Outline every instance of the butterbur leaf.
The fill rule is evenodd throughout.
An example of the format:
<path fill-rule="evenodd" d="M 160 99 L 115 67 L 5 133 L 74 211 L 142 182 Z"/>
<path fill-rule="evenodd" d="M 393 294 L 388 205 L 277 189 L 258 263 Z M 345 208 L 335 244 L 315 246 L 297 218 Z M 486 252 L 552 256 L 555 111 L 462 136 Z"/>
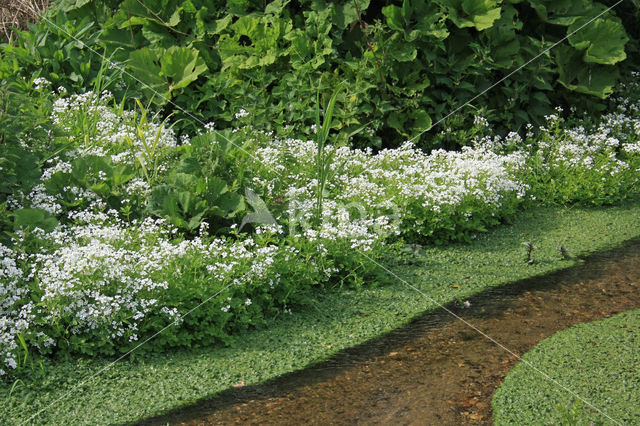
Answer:
<path fill-rule="evenodd" d="M 437 0 L 438 3 L 445 7 L 449 13 L 448 17 L 458 28 L 474 27 L 479 31 L 487 29 L 493 26 L 494 22 L 500 18 L 501 14 L 501 6 L 502 0 Z"/>
<path fill-rule="evenodd" d="M 265 202 L 251 189 L 247 188 L 245 192 L 247 203 L 252 207 L 254 211 L 246 215 L 242 220 L 239 230 L 240 232 L 247 223 L 254 223 L 263 225 L 266 224 L 276 224 L 277 222 L 269 210 Z"/>
<path fill-rule="evenodd" d="M 581 53 L 568 46 L 561 46 L 557 48 L 556 54 L 559 76 L 558 80 L 562 85 L 571 90 L 604 98 L 613 93 L 613 88 L 617 82 L 618 72 L 616 68 L 611 66 L 595 64 L 588 64 L 583 62 Z"/>
<path fill-rule="evenodd" d="M 422 110 L 415 110 L 417 111 L 412 111 L 409 115 L 410 118 L 413 119 L 413 127 L 415 130 L 422 131 L 428 130 L 432 124 L 432 119 L 426 111 Z"/>
<path fill-rule="evenodd" d="M 265 9 L 265 13 L 273 14 L 274 15 L 279 16 L 284 8 L 289 4 L 291 0 L 275 0 L 266 5 Z"/>
<path fill-rule="evenodd" d="M 516 30 L 522 29 L 522 22 L 518 20 L 518 14 L 516 9 L 510 5 L 504 5 L 501 18 L 490 28 L 484 31 L 481 37 L 486 38 L 487 43 L 491 46 L 491 58 L 495 66 L 508 69 L 519 64 L 524 62 L 521 52 L 521 47 L 520 42 L 516 34 Z"/>
<path fill-rule="evenodd" d="M 173 27 L 179 24 L 181 20 L 181 16 L 180 16 L 183 9 L 182 7 L 178 7 L 173 13 L 170 18 L 168 22 L 167 22 L 169 26 Z"/>
<path fill-rule="evenodd" d="M 407 43 L 403 40 L 397 42 L 392 44 L 391 49 L 391 54 L 393 58 L 399 62 L 407 62 L 412 61 L 416 58 L 417 54 L 417 50 L 409 43 Z"/>
<path fill-rule="evenodd" d="M 153 97 L 157 105 L 164 105 L 172 95 L 173 91 L 184 88 L 196 80 L 207 68 L 197 49 L 186 47 L 173 46 L 167 49 L 155 49 L 145 48 L 134 51 L 130 54 L 128 66 L 133 75 L 148 87 L 144 87 L 147 91 L 158 92 L 161 97 Z"/>
<path fill-rule="evenodd" d="M 162 56 L 161 69 L 164 76 L 168 78 L 167 82 L 170 90 L 174 90 L 186 87 L 192 82 L 196 80 L 198 76 L 207 70 L 205 63 L 198 55 L 198 50 L 184 47 L 173 46 L 166 50 Z"/>
<path fill-rule="evenodd" d="M 404 136 L 406 136 L 405 124 L 407 117 L 405 114 L 393 111 L 395 112 L 391 112 L 387 118 L 387 124 L 394 129 Z"/>
<path fill-rule="evenodd" d="M 386 21 L 390 28 L 397 31 L 404 31 L 404 20 L 402 14 L 402 10 L 400 7 L 393 5 L 382 7 L 382 14 L 386 17 Z"/>
<path fill-rule="evenodd" d="M 437 5 L 421 1 L 404 0 L 401 8 L 394 5 L 383 7 L 382 12 L 385 17 L 390 28 L 404 33 L 404 39 L 408 42 L 412 42 L 422 36 L 427 36 L 442 40 L 448 37 L 449 33 L 442 18 L 446 16 Z"/>
<path fill-rule="evenodd" d="M 538 15 L 543 21 L 554 24 L 567 26 L 573 24 L 577 19 L 586 14 L 592 9 L 592 4 L 590 0 L 528 0 L 532 8 L 536 11 Z"/>
<path fill-rule="evenodd" d="M 159 91 L 164 98 L 167 94 L 168 87 L 165 80 L 162 76 L 160 62 L 160 54 L 158 50 L 147 48 L 143 48 L 131 52 L 127 66 L 132 74 L 146 86 L 145 89 L 153 91 Z M 163 104 L 166 100 L 156 97 L 154 99 L 158 104 Z"/>
<path fill-rule="evenodd" d="M 569 34 L 573 33 L 568 40 L 573 47 L 584 52 L 583 61 L 608 65 L 613 65 L 626 59 L 625 46 L 629 39 L 625 30 L 619 19 L 615 18 L 598 19 L 589 23 L 591 18 L 583 17 L 574 22 L 567 30 Z"/>
<path fill-rule="evenodd" d="M 14 213 L 14 230 L 32 230 L 36 228 L 40 228 L 47 232 L 51 232 L 58 224 L 57 218 L 43 209 L 33 208 L 26 208 L 24 209 L 16 210 Z"/>
<path fill-rule="evenodd" d="M 207 34 L 212 35 L 216 35 L 221 33 L 231 24 L 232 20 L 232 15 L 226 15 L 222 18 L 205 24 L 203 22 L 203 28 L 206 29 Z M 197 14 L 200 16 L 200 13 Z"/>
<path fill-rule="evenodd" d="M 357 9 L 353 0 L 349 0 L 341 4 L 336 2 L 334 4 L 335 10 L 332 21 L 338 28 L 343 29 L 347 28 L 352 23 L 358 20 L 358 9 L 362 15 L 364 14 L 369 6 L 371 0 L 357 0 Z"/>
<path fill-rule="evenodd" d="M 135 171 L 132 166 L 128 165 L 119 165 L 111 168 L 111 173 L 110 177 L 113 185 L 115 186 L 119 186 L 124 184 L 130 180 L 135 176 Z"/>
<path fill-rule="evenodd" d="M 177 189 L 184 190 L 189 190 L 193 189 L 197 182 L 197 178 L 191 174 L 183 173 L 173 173 L 167 178 L 167 182 L 173 187 Z"/>
<path fill-rule="evenodd" d="M 218 204 L 224 213 L 223 217 L 230 218 L 234 216 L 241 211 L 245 209 L 244 197 L 236 193 L 228 192 L 222 195 L 218 201 Z"/>
<path fill-rule="evenodd" d="M 170 46 L 175 43 L 175 40 L 167 30 L 165 25 L 161 23 L 151 20 L 146 20 L 142 28 L 142 33 L 146 40 L 148 40 L 151 45 L 158 46 Z"/>
<path fill-rule="evenodd" d="M 226 193 L 228 189 L 227 184 L 224 180 L 218 177 L 213 177 L 208 180 L 207 191 L 210 198 L 214 200 L 221 196 L 222 194 Z"/>

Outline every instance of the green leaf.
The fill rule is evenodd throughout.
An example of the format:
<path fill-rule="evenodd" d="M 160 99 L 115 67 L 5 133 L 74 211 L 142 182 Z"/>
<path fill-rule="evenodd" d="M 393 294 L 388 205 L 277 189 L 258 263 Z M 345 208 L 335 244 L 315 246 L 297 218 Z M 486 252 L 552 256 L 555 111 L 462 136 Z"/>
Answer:
<path fill-rule="evenodd" d="M 491 60 L 496 67 L 509 69 L 525 61 L 521 54 L 521 45 L 515 30 L 521 29 L 523 24 L 518 19 L 518 14 L 516 9 L 510 5 L 504 5 L 501 18 L 495 22 L 492 27 L 482 32 L 481 39 L 485 40 L 490 49 Z"/>
<path fill-rule="evenodd" d="M 422 110 L 418 110 L 416 111 L 412 111 L 409 116 L 413 121 L 413 131 L 423 131 L 427 130 L 431 127 L 432 123 L 432 119 L 426 111 Z"/>
<path fill-rule="evenodd" d="M 164 76 L 168 77 L 169 90 L 175 90 L 184 88 L 197 79 L 199 75 L 206 71 L 207 67 L 202 59 L 198 55 L 198 51 L 192 48 L 173 46 L 166 50 L 162 56 L 161 63 L 161 69 Z"/>
<path fill-rule="evenodd" d="M 184 88 L 196 80 L 200 75 L 206 71 L 207 67 L 203 59 L 199 57 L 199 51 L 194 48 L 173 46 L 167 49 L 155 49 L 145 48 L 134 51 L 130 54 L 128 66 L 133 75 L 148 87 L 144 87 L 151 98 L 157 93 L 161 97 L 154 97 L 155 102 L 160 105 L 165 104 L 172 95 L 173 91 Z"/>
<path fill-rule="evenodd" d="M 434 0 L 439 4 L 445 7 L 449 14 L 448 18 L 459 28 L 474 27 L 479 31 L 492 27 L 494 22 L 500 18 L 501 14 L 501 6 L 502 0 Z"/>
<path fill-rule="evenodd" d="M 170 18 L 168 22 L 167 22 L 170 27 L 173 27 L 177 25 L 181 22 L 181 17 L 180 15 L 183 9 L 179 6 L 173 13 Z"/>
<path fill-rule="evenodd" d="M 579 92 L 605 98 L 611 94 L 618 78 L 618 71 L 615 67 L 604 65 L 584 63 L 579 52 L 568 46 L 561 46 L 557 48 L 556 55 L 558 66 L 559 75 L 558 82 L 567 88 Z"/>
<path fill-rule="evenodd" d="M 24 209 L 17 210 L 13 213 L 14 217 L 14 230 L 16 231 L 21 229 L 26 230 L 32 230 L 36 228 L 40 228 L 47 232 L 51 232 L 58 224 L 57 218 L 43 209 L 33 208 L 26 208 Z"/>
<path fill-rule="evenodd" d="M 358 20 L 358 9 L 363 16 L 369 6 L 371 0 L 357 0 L 358 7 L 357 9 L 354 0 L 348 0 L 343 3 L 334 2 L 333 5 L 335 8 L 332 21 L 337 27 L 343 30 Z"/>
<path fill-rule="evenodd" d="M 274 15 L 279 16 L 284 8 L 289 4 L 291 0 L 275 0 L 271 2 L 265 7 L 265 13 L 273 14 Z"/>
<path fill-rule="evenodd" d="M 222 209 L 224 213 L 223 217 L 230 218 L 234 216 L 238 213 L 242 211 L 246 208 L 244 201 L 244 197 L 240 194 L 228 192 L 219 199 L 218 206 Z"/>
<path fill-rule="evenodd" d="M 387 23 L 391 29 L 398 31 L 404 31 L 404 20 L 402 14 L 402 10 L 400 7 L 393 5 L 382 7 L 382 14 L 386 17 Z"/>
<path fill-rule="evenodd" d="M 392 57 L 399 62 L 407 62 L 415 60 L 417 56 L 417 51 L 413 45 L 402 40 L 398 40 L 398 41 L 391 44 L 390 48 Z"/>
<path fill-rule="evenodd" d="M 145 89 L 149 89 L 154 92 L 158 92 L 164 97 L 168 96 L 168 86 L 162 75 L 160 62 L 161 60 L 161 51 L 156 49 L 144 48 L 130 52 L 127 67 L 132 74 L 146 86 Z M 160 99 L 154 98 L 158 103 L 162 104 L 167 101 Z M 149 97 L 153 97 L 152 93 Z"/>
<path fill-rule="evenodd" d="M 531 6 L 542 20 L 548 23 L 566 26 L 573 24 L 578 19 L 586 15 L 592 8 L 592 4 L 590 0 L 528 0 Z"/>
<path fill-rule="evenodd" d="M 404 125 L 407 120 L 407 116 L 405 114 L 394 111 L 395 112 L 391 112 L 387 118 L 387 124 L 391 127 L 398 131 L 401 135 L 405 136 L 409 133 L 407 133 Z"/>
<path fill-rule="evenodd" d="M 145 38 L 149 41 L 149 43 L 155 46 L 170 46 L 174 44 L 175 40 L 167 30 L 165 25 L 151 20 L 147 20 L 142 27 L 142 33 Z"/>
<path fill-rule="evenodd" d="M 613 65 L 626 59 L 625 46 L 629 39 L 625 30 L 619 19 L 615 18 L 600 18 L 590 23 L 590 18 L 583 17 L 576 20 L 567 30 L 569 34 L 576 32 L 568 38 L 570 44 L 578 50 L 584 51 L 583 58 L 585 62 L 589 62 L 608 65 Z"/>

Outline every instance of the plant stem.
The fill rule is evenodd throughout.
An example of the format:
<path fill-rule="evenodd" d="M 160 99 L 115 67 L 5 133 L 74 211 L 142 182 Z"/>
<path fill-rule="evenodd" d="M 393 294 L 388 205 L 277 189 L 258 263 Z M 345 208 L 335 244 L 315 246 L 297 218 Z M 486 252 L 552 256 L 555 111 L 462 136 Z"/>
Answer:
<path fill-rule="evenodd" d="M 368 25 L 362 21 L 359 6 L 356 0 L 354 0 L 354 4 L 356 9 L 358 22 L 361 30 L 365 36 L 366 42 L 373 55 L 376 62 L 378 74 L 380 81 L 381 88 L 383 93 L 386 93 L 386 87 L 382 73 L 381 68 L 381 64 L 379 59 L 374 49 L 373 44 L 369 41 L 368 32 Z"/>

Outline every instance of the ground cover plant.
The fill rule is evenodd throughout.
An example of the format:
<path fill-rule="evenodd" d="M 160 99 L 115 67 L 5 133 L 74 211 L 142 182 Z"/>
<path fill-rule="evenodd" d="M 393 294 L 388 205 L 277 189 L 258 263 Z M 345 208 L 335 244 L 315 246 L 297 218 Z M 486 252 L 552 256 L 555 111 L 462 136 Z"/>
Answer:
<path fill-rule="evenodd" d="M 13 222 L 3 244 L 3 333 L 4 375 L 18 369 L 22 344 L 37 353 L 107 355 L 129 352 L 142 340 L 175 322 L 185 322 L 144 345 L 141 351 L 227 341 L 235 331 L 265 323 L 266 319 L 303 301 L 310 286 L 331 282 L 361 284 L 366 277 L 366 263 L 392 248 L 401 238 L 415 243 L 469 241 L 534 200 L 611 204 L 638 193 L 640 161 L 638 104 L 628 98 L 592 128 L 565 128 L 557 116 L 549 116 L 547 126 L 521 140 L 519 136 L 485 138 L 459 152 L 435 151 L 428 155 L 410 145 L 378 152 L 328 145 L 324 148 L 330 155 L 320 205 L 318 199 L 317 141 L 285 139 L 247 127 L 223 134 L 209 131 L 179 144 L 166 122 L 153 121 L 142 104 L 135 112 L 110 103 L 109 92 L 61 96 L 52 104 L 50 121 L 60 137 L 35 142 L 41 151 L 64 145 L 38 164 L 42 169 L 26 190 L 18 185 L 2 201 Z M 255 215 L 261 206 L 272 223 L 257 223 L 250 234 L 236 228 L 246 204 L 239 192 L 244 186 Z M 29 139 L 17 141 L 29 152 Z M 255 161 L 246 161 L 249 146 Z M 632 93 L 638 93 L 638 82 L 632 82 Z M 38 150 L 29 153 L 38 159 Z"/>
<path fill-rule="evenodd" d="M 635 310 L 622 313 L 610 318 L 590 323 L 582 324 L 563 330 L 544 340 L 523 356 L 523 361 L 530 362 L 556 380 L 573 389 L 580 389 L 580 394 L 595 406 L 604 410 L 608 416 L 620 423 L 635 423 L 640 415 L 637 389 L 640 379 L 637 368 L 640 343 L 637 332 L 640 311 Z M 495 424 L 527 423 L 531 422 L 583 424 L 604 424 L 611 420 L 566 392 L 559 392 L 555 385 L 539 376 L 531 374 L 529 368 L 521 361 L 507 376 L 494 395 L 492 402 Z"/>
<path fill-rule="evenodd" d="M 497 2 L 486 10 L 469 11 L 467 3 L 433 2 L 441 17 L 423 29 L 416 18 L 427 12 L 411 2 L 371 9 L 364 3 L 324 4 L 315 12 L 285 2 L 270 2 L 261 12 L 250 2 L 230 2 L 215 12 L 186 1 L 165 18 L 143 2 L 58 2 L 47 19 L 0 48 L 0 255 L 0 380 L 12 388 L 41 373 L 33 365 L 81 357 L 145 357 L 145 353 L 237 343 L 237 335 L 255 327 L 266 329 L 273 319 L 318 303 L 311 295 L 319 287 L 360 289 L 384 274 L 372 261 L 387 259 L 409 242 L 415 246 L 471 242 L 483 233 L 539 203 L 612 205 L 637 196 L 640 183 L 640 75 L 628 73 L 601 117 L 570 109 L 532 108 L 540 125 L 528 124 L 518 133 L 519 120 L 504 119 L 515 131 L 503 134 L 490 120 L 516 110 L 505 101 L 499 113 L 490 108 L 469 116 L 471 131 L 457 134 L 449 125 L 429 142 L 393 142 L 389 128 L 406 137 L 429 126 L 433 104 L 448 105 L 437 94 L 452 85 L 470 89 L 501 75 L 493 57 L 475 70 L 469 61 L 460 73 L 434 66 L 436 85 L 426 92 L 426 77 L 419 73 L 393 88 L 381 81 L 411 63 L 421 64 L 412 42 L 435 36 L 445 55 L 478 56 L 483 45 L 468 44 L 473 52 L 452 52 L 449 44 L 500 29 L 497 22 L 525 12 L 510 3 Z M 560 56 L 544 58 L 555 86 L 605 97 L 618 79 L 614 65 L 626 58 L 627 35 L 621 21 L 600 4 L 585 0 L 576 14 L 544 2 L 524 2 L 536 18 L 550 25 L 556 41 L 592 18 L 608 38 L 572 36 Z M 336 74 L 328 73 L 335 45 L 362 44 Z M 313 49 L 306 53 L 318 63 L 295 62 L 291 47 Z M 367 25 L 362 13 L 384 15 L 386 24 Z M 390 92 L 400 100 L 387 102 L 368 90 Z M 302 76 L 311 82 L 297 91 L 289 87 Z M 406 42 L 408 58 L 384 58 L 402 53 L 397 44 Z M 201 35 L 194 38 L 185 31 L 192 19 Z M 535 47 L 542 47 L 530 30 L 521 33 Z M 389 136 L 388 148 L 375 138 Z M 581 70 L 592 71 L 587 85 Z M 310 100 L 294 105 L 292 98 Z"/>
<path fill-rule="evenodd" d="M 419 255 L 413 252 L 398 257 L 395 253 L 387 264 L 397 275 L 433 298 L 429 301 L 396 279 L 377 286 L 365 286 L 359 290 L 350 287 L 317 289 L 312 291 L 315 307 L 292 307 L 290 312 L 270 321 L 265 329 L 240 331 L 229 346 L 204 347 L 149 354 L 134 362 L 126 360 L 111 365 L 112 359 L 101 357 L 76 357 L 43 363 L 43 373 L 38 361 L 27 360 L 28 369 L 33 371 L 14 387 L 9 382 L 0 387 L 0 397 L 3 408 L 0 418 L 4 424 L 31 422 L 37 424 L 78 423 L 88 422 L 106 424 L 133 422 L 194 403 L 243 382 L 248 386 L 315 364 L 342 350 L 365 342 L 408 323 L 413 318 L 445 303 L 455 311 L 464 309 L 463 302 L 488 289 L 580 264 L 587 255 L 619 246 L 625 241 L 639 236 L 640 220 L 638 200 L 611 207 L 538 207 L 524 212 L 515 219 L 512 225 L 498 227 L 480 236 L 470 244 L 452 244 L 442 247 L 424 247 Z M 526 263 L 525 241 L 535 241 L 534 264 Z M 564 259 L 557 250 L 559 245 L 567 245 L 571 251 L 572 259 Z"/>

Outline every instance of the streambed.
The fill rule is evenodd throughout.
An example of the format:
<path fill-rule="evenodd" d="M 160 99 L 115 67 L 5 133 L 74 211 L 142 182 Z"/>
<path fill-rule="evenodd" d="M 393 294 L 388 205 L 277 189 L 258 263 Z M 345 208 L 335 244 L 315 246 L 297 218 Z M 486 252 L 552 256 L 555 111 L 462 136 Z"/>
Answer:
<path fill-rule="evenodd" d="M 314 367 L 279 378 L 258 386 L 240 387 L 224 392 L 216 398 L 162 417 L 149 420 L 146 424 L 301 424 L 491 424 L 491 396 L 504 377 L 517 361 L 516 357 L 449 313 L 439 310 L 420 317 L 407 326 L 359 347 L 345 351 Z M 580 265 L 553 274 L 521 281 L 499 289 L 488 291 L 470 300 L 471 307 L 449 306 L 457 315 L 516 354 L 521 355 L 539 342 L 557 331 L 578 323 L 592 321 L 640 307 L 640 239 L 622 248 L 590 256 Z"/>

